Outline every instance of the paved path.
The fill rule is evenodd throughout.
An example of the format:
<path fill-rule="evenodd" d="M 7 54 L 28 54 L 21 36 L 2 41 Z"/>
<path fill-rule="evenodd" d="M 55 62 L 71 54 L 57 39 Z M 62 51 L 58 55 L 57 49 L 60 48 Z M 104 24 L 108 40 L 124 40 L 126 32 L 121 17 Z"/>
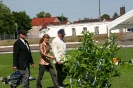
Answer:
<path fill-rule="evenodd" d="M 13 46 L 0 46 L 0 54 L 11 53 L 13 52 Z M 77 48 L 79 44 L 82 44 L 79 42 L 67 42 L 66 44 L 67 50 L 69 50 L 73 48 Z M 30 44 L 31 52 L 39 52 L 39 44 L 32 44 L 31 46 Z"/>
<path fill-rule="evenodd" d="M 0 54 L 13 53 L 13 46 L 0 46 Z M 82 42 L 67 42 L 66 44 L 67 50 L 70 50 L 78 47 L 81 43 Z M 32 44 L 31 46 L 30 44 L 31 52 L 39 52 L 39 44 Z M 128 47 L 133 47 L 133 45 L 120 45 L 117 47 L 121 47 L 119 46 L 124 47 L 130 48 Z"/>

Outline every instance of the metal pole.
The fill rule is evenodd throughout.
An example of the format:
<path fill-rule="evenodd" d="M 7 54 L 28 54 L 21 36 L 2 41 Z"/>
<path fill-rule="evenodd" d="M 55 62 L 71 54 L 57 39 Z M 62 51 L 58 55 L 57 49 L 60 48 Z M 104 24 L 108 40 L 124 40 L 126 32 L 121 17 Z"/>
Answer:
<path fill-rule="evenodd" d="M 100 0 L 99 1 L 99 19 L 101 22 L 101 17 L 100 6 Z"/>
<path fill-rule="evenodd" d="M 18 39 L 18 25 L 19 24 L 15 23 L 16 29 L 15 33 L 16 31 L 16 39 Z"/>
<path fill-rule="evenodd" d="M 62 16 L 62 20 L 61 24 L 63 24 L 63 13 Z"/>

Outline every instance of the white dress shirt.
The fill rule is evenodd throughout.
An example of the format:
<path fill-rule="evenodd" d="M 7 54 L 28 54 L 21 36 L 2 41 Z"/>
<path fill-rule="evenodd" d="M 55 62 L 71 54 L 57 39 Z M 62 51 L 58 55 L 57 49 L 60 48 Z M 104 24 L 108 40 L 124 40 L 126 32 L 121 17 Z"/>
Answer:
<path fill-rule="evenodd" d="M 51 47 L 52 47 L 52 50 L 53 54 L 55 57 L 54 63 L 59 62 L 57 61 L 62 61 L 65 56 L 66 52 L 66 43 L 57 36 L 57 37 L 53 39 Z"/>

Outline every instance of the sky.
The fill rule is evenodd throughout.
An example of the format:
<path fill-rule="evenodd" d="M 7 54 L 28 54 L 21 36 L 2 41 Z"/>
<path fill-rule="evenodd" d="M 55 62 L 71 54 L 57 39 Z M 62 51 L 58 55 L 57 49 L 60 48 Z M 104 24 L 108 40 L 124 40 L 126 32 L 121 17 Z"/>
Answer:
<path fill-rule="evenodd" d="M 62 16 L 63 13 L 63 16 L 67 17 L 70 22 L 76 21 L 80 19 L 82 20 L 84 18 L 90 18 L 94 19 L 99 17 L 99 0 L 2 0 L 5 5 L 10 8 L 11 11 L 18 11 L 16 12 L 22 11 L 26 11 L 27 15 L 29 15 L 31 19 L 32 18 L 36 17 L 36 13 L 37 14 L 42 11 L 47 12 L 45 13 L 50 13 L 52 17 L 58 16 Z M 116 11 L 119 15 L 120 13 L 120 7 L 125 6 L 125 11 L 127 12 L 133 9 L 133 0 L 100 0 L 100 9 L 101 15 L 106 14 L 110 15 L 111 18 Z"/>

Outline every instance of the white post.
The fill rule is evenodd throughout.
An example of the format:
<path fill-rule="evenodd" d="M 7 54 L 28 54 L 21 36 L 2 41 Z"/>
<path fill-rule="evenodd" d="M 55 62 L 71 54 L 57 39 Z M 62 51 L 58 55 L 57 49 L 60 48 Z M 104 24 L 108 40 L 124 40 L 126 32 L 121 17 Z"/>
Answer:
<path fill-rule="evenodd" d="M 127 43 L 126 44 L 125 46 L 126 50 L 126 62 L 128 59 L 128 54 L 127 56 L 128 51 L 127 47 Z M 126 27 L 125 26 L 125 42 L 127 42 L 127 35 L 126 37 L 127 34 L 126 31 Z"/>
<path fill-rule="evenodd" d="M 108 38 L 109 36 L 110 38 L 110 29 L 109 31 L 108 27 L 106 27 L 107 31 Z"/>

